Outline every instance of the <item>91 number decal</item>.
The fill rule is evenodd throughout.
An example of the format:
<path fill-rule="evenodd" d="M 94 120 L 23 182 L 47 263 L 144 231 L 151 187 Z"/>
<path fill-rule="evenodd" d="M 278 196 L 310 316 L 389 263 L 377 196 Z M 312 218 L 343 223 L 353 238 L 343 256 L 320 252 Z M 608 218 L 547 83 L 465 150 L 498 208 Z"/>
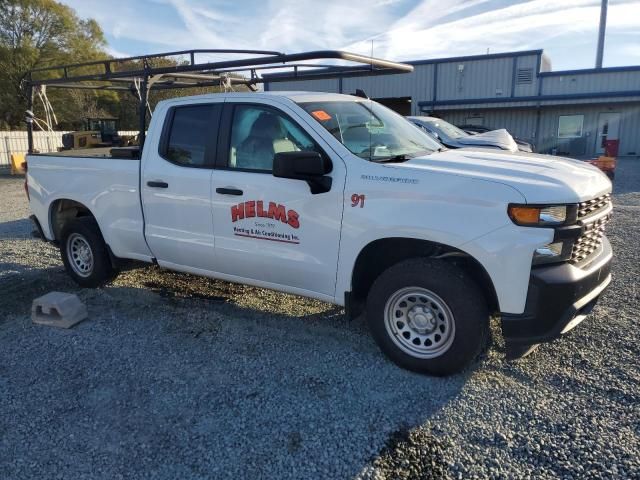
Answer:
<path fill-rule="evenodd" d="M 351 197 L 352 207 L 358 207 L 363 208 L 365 203 L 365 195 L 363 194 L 353 194 Z"/>

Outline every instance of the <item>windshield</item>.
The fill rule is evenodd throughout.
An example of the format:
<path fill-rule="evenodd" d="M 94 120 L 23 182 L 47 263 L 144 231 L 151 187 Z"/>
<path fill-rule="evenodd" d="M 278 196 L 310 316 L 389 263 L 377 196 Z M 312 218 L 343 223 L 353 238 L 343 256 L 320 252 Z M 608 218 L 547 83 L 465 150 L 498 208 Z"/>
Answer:
<path fill-rule="evenodd" d="M 299 105 L 353 153 L 362 158 L 372 161 L 382 161 L 390 159 L 402 159 L 430 153 L 439 150 L 441 146 L 421 130 L 415 127 L 403 117 L 373 101 L 326 101 L 322 102 L 304 102 Z"/>
<path fill-rule="evenodd" d="M 103 133 L 115 133 L 117 129 L 116 128 L 116 121 L 111 119 L 88 119 L 88 124 L 89 122 L 88 129 L 91 131 L 99 131 Z"/>
<path fill-rule="evenodd" d="M 464 137 L 469 136 L 468 134 L 459 128 L 443 120 L 437 119 L 429 119 L 427 120 L 423 119 L 422 121 L 429 124 L 437 133 L 445 138 L 452 139 L 456 139 Z"/>

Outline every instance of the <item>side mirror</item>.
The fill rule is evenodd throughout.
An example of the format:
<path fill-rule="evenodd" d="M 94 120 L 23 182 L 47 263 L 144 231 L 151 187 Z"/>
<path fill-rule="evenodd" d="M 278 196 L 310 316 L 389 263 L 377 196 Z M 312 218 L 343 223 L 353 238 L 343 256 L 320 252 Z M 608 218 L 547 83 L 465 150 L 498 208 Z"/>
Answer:
<path fill-rule="evenodd" d="M 318 152 L 298 151 L 293 152 L 284 152 L 276 153 L 274 157 L 273 168 L 273 177 L 286 178 L 306 181 L 309 184 L 312 194 L 324 193 L 329 191 L 333 180 L 325 175 L 332 171 L 332 163 Z"/>

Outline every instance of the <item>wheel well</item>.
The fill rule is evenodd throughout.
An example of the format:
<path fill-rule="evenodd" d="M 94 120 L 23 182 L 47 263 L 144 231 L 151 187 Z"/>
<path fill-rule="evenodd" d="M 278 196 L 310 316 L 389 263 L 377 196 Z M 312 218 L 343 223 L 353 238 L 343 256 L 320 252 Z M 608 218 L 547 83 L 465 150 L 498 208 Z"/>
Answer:
<path fill-rule="evenodd" d="M 494 286 L 489 275 L 481 264 L 467 253 L 453 247 L 434 242 L 424 240 L 401 238 L 388 238 L 374 241 L 368 244 L 359 254 L 354 266 L 351 285 L 352 289 L 348 296 L 348 307 L 353 317 L 363 312 L 368 292 L 376 278 L 387 269 L 393 265 L 407 259 L 417 257 L 436 257 L 452 263 L 464 270 L 476 283 L 481 289 L 487 302 L 488 307 L 491 312 L 498 311 L 499 306 Z"/>
<path fill-rule="evenodd" d="M 95 218 L 89 209 L 84 205 L 76 201 L 67 199 L 59 199 L 52 203 L 50 210 L 50 221 L 51 227 L 55 241 L 59 241 L 62 229 L 66 223 L 71 219 L 81 217 L 88 217 Z"/>

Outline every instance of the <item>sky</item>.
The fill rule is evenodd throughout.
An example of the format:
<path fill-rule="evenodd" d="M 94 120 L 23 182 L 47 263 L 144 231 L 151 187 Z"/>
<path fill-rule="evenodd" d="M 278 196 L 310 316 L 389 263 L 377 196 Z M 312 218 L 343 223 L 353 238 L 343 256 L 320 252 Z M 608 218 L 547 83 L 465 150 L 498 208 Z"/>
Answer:
<path fill-rule="evenodd" d="M 600 0 L 314 0 L 108 0 L 61 0 L 84 18 L 95 18 L 102 27 L 108 42 L 108 52 L 118 57 L 196 48 L 262 49 L 292 53 L 309 50 L 340 49 L 400 61 L 537 49 L 543 49 L 551 60 L 553 70 L 594 68 L 600 10 Z M 604 59 L 604 66 L 640 65 L 640 0 L 611 0 L 609 4 Z"/>

